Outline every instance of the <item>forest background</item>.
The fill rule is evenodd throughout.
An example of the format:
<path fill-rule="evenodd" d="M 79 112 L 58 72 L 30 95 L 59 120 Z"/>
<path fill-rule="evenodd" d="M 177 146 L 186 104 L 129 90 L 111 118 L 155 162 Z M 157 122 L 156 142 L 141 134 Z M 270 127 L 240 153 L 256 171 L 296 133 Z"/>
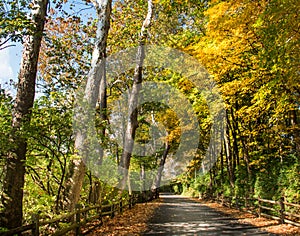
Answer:
<path fill-rule="evenodd" d="M 13 228 L 29 220 L 32 213 L 39 211 L 46 217 L 51 217 L 73 208 L 77 202 L 88 205 L 111 201 L 120 194 L 116 184 L 121 180 L 118 176 L 111 176 L 111 184 L 100 179 L 87 169 L 77 172 L 82 164 L 78 162 L 76 136 L 73 131 L 73 116 L 76 91 L 91 75 L 93 51 L 96 47 L 102 53 L 98 59 L 103 61 L 106 56 L 131 47 L 138 47 L 143 43 L 173 48 L 195 57 L 213 77 L 225 104 L 226 118 L 221 151 L 215 154 L 218 159 L 212 168 L 205 174 L 201 174 L 202 162 L 209 144 L 212 123 L 207 103 L 196 85 L 176 72 L 159 68 L 143 68 L 143 80 L 167 84 L 175 88 L 188 99 L 199 122 L 199 142 L 197 153 L 183 174 L 172 181 L 173 191 L 196 196 L 258 196 L 269 199 L 277 199 L 284 197 L 290 202 L 300 203 L 300 151 L 299 102 L 300 92 L 299 49 L 300 27 L 299 14 L 300 6 L 298 0 L 277 0 L 255 1 L 246 0 L 210 1 L 191 0 L 157 1 L 54 1 L 0 0 L 1 52 L 16 42 L 23 44 L 23 56 L 18 76 L 17 92 L 7 84 L 1 84 L 0 97 L 0 153 L 1 225 L 6 228 Z M 178 128 L 180 120 L 173 110 L 161 104 L 151 103 L 140 106 L 136 112 L 134 134 L 136 142 L 147 143 L 151 138 L 150 129 L 153 123 L 162 123 L 166 135 L 161 140 L 164 144 L 151 155 L 140 158 L 126 154 L 109 129 L 109 115 L 116 101 L 127 88 L 134 88 L 136 71 L 130 70 L 104 86 L 95 102 L 96 129 L 99 141 L 108 151 L 108 158 L 117 164 L 139 173 L 137 184 L 141 192 L 145 191 L 145 171 L 158 168 L 166 160 L 176 153 L 183 130 Z M 33 59 L 26 60 L 26 50 L 36 57 L 37 67 L 25 65 Z M 150 9 L 151 15 L 151 25 L 145 24 Z M 82 182 L 74 187 L 74 178 L 80 178 Z M 131 188 L 121 194 L 123 198 L 127 198 Z M 152 178 L 155 187 L 157 176 L 153 174 Z M 5 81 L 15 78 L 7 77 Z"/>

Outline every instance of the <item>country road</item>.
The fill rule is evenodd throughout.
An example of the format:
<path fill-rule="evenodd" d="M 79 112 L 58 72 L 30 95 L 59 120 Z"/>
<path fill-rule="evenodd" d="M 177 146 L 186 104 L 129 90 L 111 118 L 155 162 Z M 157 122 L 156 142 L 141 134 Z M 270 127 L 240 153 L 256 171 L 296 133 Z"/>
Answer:
<path fill-rule="evenodd" d="M 217 211 L 191 199 L 182 197 L 177 195 L 163 194 L 160 196 L 163 201 L 160 207 L 156 210 L 154 215 L 150 220 L 148 224 L 148 230 L 142 234 L 146 236 L 155 235 L 208 235 L 275 235 L 263 231 L 253 225 L 243 224 L 239 223 L 236 219 Z"/>

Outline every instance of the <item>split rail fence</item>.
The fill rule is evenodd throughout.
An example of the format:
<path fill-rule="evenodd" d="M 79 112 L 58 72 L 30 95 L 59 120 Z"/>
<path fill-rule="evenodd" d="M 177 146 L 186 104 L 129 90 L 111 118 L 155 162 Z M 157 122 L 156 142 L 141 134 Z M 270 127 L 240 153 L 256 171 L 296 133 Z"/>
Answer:
<path fill-rule="evenodd" d="M 300 204 L 291 203 L 287 202 L 284 198 L 279 199 L 278 201 L 265 199 L 258 197 L 259 198 L 233 197 L 231 198 L 222 196 L 215 199 L 220 203 L 225 206 L 232 207 L 254 214 L 258 216 L 262 216 L 276 220 L 280 221 L 280 223 L 288 223 L 300 227 Z"/>
<path fill-rule="evenodd" d="M 82 235 L 81 229 L 88 223 L 97 220 L 101 222 L 92 228 L 99 226 L 103 223 L 104 217 L 108 217 L 113 218 L 117 214 L 121 214 L 125 209 L 129 209 L 133 207 L 139 200 L 139 195 L 134 194 L 130 196 L 129 200 L 123 200 L 121 199 L 110 204 L 104 205 L 97 205 L 85 208 L 82 208 L 78 203 L 74 212 L 62 215 L 57 218 L 48 220 L 43 220 L 40 218 L 40 214 L 34 214 L 32 217 L 32 223 L 4 232 L 0 232 L 0 236 L 22 235 L 23 232 L 27 235 L 39 236 L 40 234 L 41 227 L 49 226 L 53 226 L 52 229 L 54 232 L 47 233 L 47 235 L 52 234 L 50 235 L 57 236 L 66 235 L 68 232 L 73 231 L 75 236 Z M 57 228 L 58 224 L 65 222 L 66 227 L 60 227 L 58 230 Z M 26 234 L 26 231 L 31 233 Z M 71 222 L 69 224 L 66 222 Z M 55 231 L 53 229 L 56 229 Z"/>

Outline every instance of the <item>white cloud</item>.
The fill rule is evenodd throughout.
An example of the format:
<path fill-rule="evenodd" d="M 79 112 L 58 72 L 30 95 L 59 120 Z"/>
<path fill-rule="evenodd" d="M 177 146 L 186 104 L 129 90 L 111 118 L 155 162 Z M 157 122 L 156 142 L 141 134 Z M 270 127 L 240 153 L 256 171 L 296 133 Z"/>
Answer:
<path fill-rule="evenodd" d="M 11 79 L 13 79 L 14 75 L 12 66 L 10 64 L 10 55 L 9 48 L 4 49 L 0 50 L 0 82 L 1 84 L 7 82 Z"/>

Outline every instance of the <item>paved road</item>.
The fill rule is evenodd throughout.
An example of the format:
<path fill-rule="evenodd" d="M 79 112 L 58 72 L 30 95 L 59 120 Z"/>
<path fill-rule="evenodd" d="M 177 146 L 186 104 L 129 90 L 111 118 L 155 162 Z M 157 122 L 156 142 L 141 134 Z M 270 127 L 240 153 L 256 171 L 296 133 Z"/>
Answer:
<path fill-rule="evenodd" d="M 177 195 L 169 195 L 165 194 L 160 196 L 163 200 L 162 205 L 158 208 L 148 225 L 149 229 L 142 235 L 148 236 L 153 235 L 194 235 L 192 236 L 199 235 L 276 235 L 264 232 L 254 226 L 245 224 L 241 224 L 235 219 L 206 206 L 187 198 L 181 197 Z"/>

